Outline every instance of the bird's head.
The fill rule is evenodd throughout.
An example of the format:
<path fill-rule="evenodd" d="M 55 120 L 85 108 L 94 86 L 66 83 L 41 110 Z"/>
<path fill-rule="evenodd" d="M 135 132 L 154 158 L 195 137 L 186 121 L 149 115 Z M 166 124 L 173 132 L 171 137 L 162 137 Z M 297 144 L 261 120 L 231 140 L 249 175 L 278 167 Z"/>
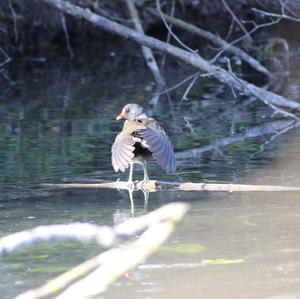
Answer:
<path fill-rule="evenodd" d="M 124 106 L 121 112 L 117 117 L 116 119 L 119 120 L 124 119 L 129 120 L 141 117 L 147 117 L 142 106 L 135 104 L 131 103 Z"/>

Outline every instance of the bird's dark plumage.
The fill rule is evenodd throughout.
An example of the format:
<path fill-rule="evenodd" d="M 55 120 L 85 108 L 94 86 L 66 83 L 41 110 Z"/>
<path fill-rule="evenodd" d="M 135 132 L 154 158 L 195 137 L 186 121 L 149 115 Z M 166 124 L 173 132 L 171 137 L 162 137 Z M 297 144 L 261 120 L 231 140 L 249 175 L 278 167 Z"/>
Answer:
<path fill-rule="evenodd" d="M 126 119 L 122 131 L 118 134 L 112 147 L 112 163 L 113 167 L 116 172 L 120 170 L 124 172 L 132 162 L 137 163 L 143 163 L 150 159 L 154 159 L 160 166 L 168 172 L 173 172 L 176 168 L 176 162 L 173 147 L 169 138 L 157 122 L 152 118 L 148 118 L 142 107 L 136 104 L 127 104 L 122 110 L 121 114 L 116 119 Z"/>

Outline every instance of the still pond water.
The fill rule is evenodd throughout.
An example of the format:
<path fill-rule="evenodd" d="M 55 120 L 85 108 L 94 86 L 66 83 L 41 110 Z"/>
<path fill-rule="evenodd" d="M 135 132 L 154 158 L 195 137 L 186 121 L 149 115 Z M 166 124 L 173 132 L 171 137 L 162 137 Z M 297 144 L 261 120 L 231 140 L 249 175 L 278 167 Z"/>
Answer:
<path fill-rule="evenodd" d="M 126 102 L 136 102 L 148 107 L 147 102 L 153 91 L 151 80 L 141 61 L 123 61 L 122 69 L 116 53 L 104 53 L 105 59 L 92 67 L 86 61 L 71 63 L 67 59 L 49 58 L 46 62 L 21 60 L 11 72 L 18 85 L 2 92 L 0 106 L 0 182 L 1 186 L 0 203 L 0 232 L 2 236 L 37 225 L 83 221 L 104 225 L 113 225 L 116 218 L 130 218 L 130 202 L 127 192 L 115 190 L 50 190 L 40 187 L 41 182 L 88 181 L 126 179 L 128 174 L 114 174 L 110 161 L 110 147 L 122 124 L 114 119 Z M 162 249 L 125 278 L 120 279 L 102 298 L 212 298 L 263 298 L 282 299 L 300 298 L 300 194 L 296 192 L 256 192 L 250 193 L 159 191 L 150 194 L 147 211 L 151 211 L 169 202 L 182 201 L 191 204 L 191 210 Z M 300 186 L 300 128 L 287 129 L 290 123 L 287 119 L 271 118 L 273 112 L 253 99 L 235 98 L 229 90 L 206 79 L 192 89 L 188 101 L 180 101 L 186 86 L 173 93 L 170 100 L 163 98 L 152 112 L 170 135 L 176 151 L 178 168 L 175 174 L 167 175 L 154 164 L 149 165 L 150 178 L 172 181 L 219 182 Z M 98 252 L 95 246 L 72 244 L 41 245 L 1 258 L 0 267 L 0 299 L 8 299 L 29 288 L 40 285 L 48 279 L 93 256 Z M 142 192 L 134 192 L 135 215 L 144 214 L 144 198 Z M 297 85 L 290 78 L 290 91 L 294 98 L 298 98 Z M 169 75 L 176 83 L 180 66 L 175 66 Z M 136 178 L 143 176 L 140 168 L 135 171 Z M 275 134 L 276 128 L 284 134 Z"/>

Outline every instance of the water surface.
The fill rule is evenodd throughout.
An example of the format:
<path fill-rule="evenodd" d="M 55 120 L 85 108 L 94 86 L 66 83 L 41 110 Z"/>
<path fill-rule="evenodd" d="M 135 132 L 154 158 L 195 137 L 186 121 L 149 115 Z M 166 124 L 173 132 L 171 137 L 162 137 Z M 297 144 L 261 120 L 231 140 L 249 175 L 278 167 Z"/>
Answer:
<path fill-rule="evenodd" d="M 68 59 L 49 56 L 46 63 L 20 61 L 17 68 L 11 70 L 17 85 L 2 94 L 0 105 L 0 182 L 1 236 L 42 224 L 65 223 L 81 221 L 112 226 L 117 219 L 131 217 L 130 203 L 127 191 L 78 189 L 58 190 L 42 188 L 40 182 L 88 181 L 126 179 L 128 174 L 114 173 L 110 161 L 110 147 L 122 124 L 114 119 L 126 102 L 138 102 L 149 108 L 147 102 L 154 90 L 150 77 L 141 60 L 123 61 L 123 67 L 119 68 L 121 58 L 104 51 L 102 62 L 91 65 L 91 61 L 78 61 L 71 63 Z M 300 298 L 300 225 L 300 213 L 299 192 L 255 192 L 249 193 L 160 191 L 151 193 L 146 211 L 142 192 L 134 192 L 135 215 L 140 215 L 170 202 L 181 201 L 191 204 L 191 210 L 162 249 L 145 263 L 115 284 L 103 297 L 108 298 L 135 298 L 260 298 Z M 299 161 L 300 129 L 296 127 L 283 133 L 287 119 L 272 116 L 272 111 L 254 99 L 233 96 L 230 90 L 209 80 L 205 80 L 193 88 L 187 101 L 180 100 L 186 86 L 174 92 L 169 100 L 163 97 L 152 112 L 168 133 L 176 150 L 178 167 L 175 174 L 166 174 L 154 164 L 149 165 L 150 178 L 172 181 L 215 182 L 291 185 L 300 185 Z M 11 298 L 21 292 L 38 285 L 99 252 L 96 246 L 84 246 L 72 243 L 68 244 L 41 245 L 2 258 L 0 265 L 0 298 Z M 170 82 L 176 82 L 181 72 L 179 66 L 169 71 Z M 266 124 L 273 124 L 282 134 L 263 134 Z M 141 178 L 143 172 L 137 167 L 134 177 Z M 243 136 L 252 129 L 256 128 L 250 139 Z M 108 58 L 116 60 L 113 68 Z"/>

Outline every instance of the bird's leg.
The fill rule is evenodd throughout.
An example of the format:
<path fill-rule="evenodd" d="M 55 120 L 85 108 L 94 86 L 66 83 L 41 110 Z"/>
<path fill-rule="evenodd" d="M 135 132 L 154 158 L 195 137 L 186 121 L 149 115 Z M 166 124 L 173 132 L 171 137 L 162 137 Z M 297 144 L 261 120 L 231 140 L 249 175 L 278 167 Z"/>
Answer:
<path fill-rule="evenodd" d="M 132 177 L 133 177 L 133 162 L 130 162 L 130 170 L 129 174 L 128 185 L 130 185 L 132 189 L 134 189 L 134 185 Z"/>
<path fill-rule="evenodd" d="M 147 170 L 146 166 L 146 162 L 143 162 L 142 166 L 143 166 L 144 175 L 143 182 L 143 183 L 147 182 L 145 183 L 149 182 L 149 179 Z"/>
<path fill-rule="evenodd" d="M 149 196 L 149 191 L 142 189 L 142 190 L 144 197 L 144 210 L 147 211 L 148 202 Z"/>
<path fill-rule="evenodd" d="M 131 217 L 134 217 L 134 210 L 135 210 L 134 206 L 133 193 L 133 189 L 128 189 L 129 195 L 131 206 Z"/>

